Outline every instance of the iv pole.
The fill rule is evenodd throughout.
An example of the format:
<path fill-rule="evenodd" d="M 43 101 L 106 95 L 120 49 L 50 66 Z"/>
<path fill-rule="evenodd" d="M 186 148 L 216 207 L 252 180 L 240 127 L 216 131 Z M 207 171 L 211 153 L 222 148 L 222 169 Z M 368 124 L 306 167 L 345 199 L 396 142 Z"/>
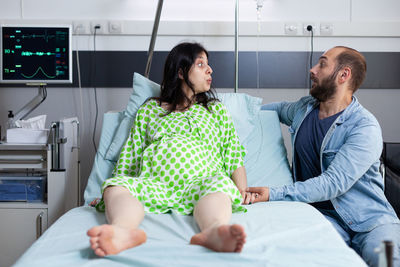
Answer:
<path fill-rule="evenodd" d="M 239 63 L 238 56 L 238 36 L 239 20 L 238 16 L 239 12 L 239 0 L 236 0 L 235 9 L 235 76 L 234 89 L 234 93 L 237 93 L 238 91 L 238 61 Z"/>
<path fill-rule="evenodd" d="M 163 0 L 159 0 L 156 13 L 151 39 L 148 54 L 148 58 L 145 71 L 145 77 L 147 77 L 148 79 L 149 76 L 152 60 L 154 49 L 155 42 L 157 34 L 160 18 L 162 8 L 163 4 Z"/>

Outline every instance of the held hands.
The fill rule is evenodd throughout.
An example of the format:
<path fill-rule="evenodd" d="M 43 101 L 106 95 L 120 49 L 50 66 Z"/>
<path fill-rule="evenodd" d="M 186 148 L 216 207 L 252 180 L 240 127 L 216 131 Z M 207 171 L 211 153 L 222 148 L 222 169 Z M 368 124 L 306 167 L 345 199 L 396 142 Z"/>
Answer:
<path fill-rule="evenodd" d="M 241 203 L 247 205 L 250 204 L 260 202 L 269 201 L 269 188 L 267 187 L 247 187 L 247 180 L 244 166 L 238 168 L 234 171 L 232 175 L 232 179 L 239 190 L 241 194 L 243 199 L 243 203 Z"/>
<path fill-rule="evenodd" d="M 93 207 L 97 207 L 95 206 L 100 202 L 100 198 L 95 198 L 94 200 L 90 202 L 89 206 Z"/>
<path fill-rule="evenodd" d="M 243 203 L 241 204 L 250 204 L 260 202 L 264 202 L 269 201 L 269 188 L 267 187 L 250 187 L 245 190 L 247 191 L 241 191 L 241 193 L 243 197 Z"/>

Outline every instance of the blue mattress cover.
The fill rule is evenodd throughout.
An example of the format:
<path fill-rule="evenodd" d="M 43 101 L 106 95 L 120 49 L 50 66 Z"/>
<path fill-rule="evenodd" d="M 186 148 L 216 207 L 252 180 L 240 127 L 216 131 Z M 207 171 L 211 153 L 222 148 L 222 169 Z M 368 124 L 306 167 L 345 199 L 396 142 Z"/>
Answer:
<path fill-rule="evenodd" d="M 30 266 L 139 266 L 289 266 L 347 266 L 366 266 L 362 259 L 351 249 L 345 243 L 330 223 L 318 211 L 308 204 L 296 202 L 272 202 L 270 203 L 259 203 L 248 206 L 248 213 L 234 213 L 230 222 L 242 224 L 246 228 L 247 240 L 242 253 L 218 253 L 199 246 L 189 244 L 190 238 L 199 230 L 192 216 L 182 216 L 174 213 L 158 215 L 147 213 L 140 227 L 147 233 L 148 241 L 142 245 L 125 251 L 119 254 L 102 258 L 96 256 L 90 248 L 89 238 L 86 234 L 87 230 L 93 226 L 106 223 L 105 214 L 96 212 L 94 208 L 86 206 L 73 209 L 65 214 L 50 227 L 39 240 L 34 243 L 16 263 L 15 267 Z"/>

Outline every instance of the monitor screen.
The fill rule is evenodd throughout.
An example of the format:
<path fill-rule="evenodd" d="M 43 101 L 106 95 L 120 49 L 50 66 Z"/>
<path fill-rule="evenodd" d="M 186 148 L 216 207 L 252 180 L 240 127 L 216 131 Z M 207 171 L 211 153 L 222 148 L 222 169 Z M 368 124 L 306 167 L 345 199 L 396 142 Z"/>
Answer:
<path fill-rule="evenodd" d="M 19 83 L 23 84 L 36 83 L 72 83 L 72 57 L 71 38 L 72 34 L 70 25 L 56 26 L 20 25 L 1 25 L 1 54 L 1 65 L 0 82 L 5 83 Z"/>

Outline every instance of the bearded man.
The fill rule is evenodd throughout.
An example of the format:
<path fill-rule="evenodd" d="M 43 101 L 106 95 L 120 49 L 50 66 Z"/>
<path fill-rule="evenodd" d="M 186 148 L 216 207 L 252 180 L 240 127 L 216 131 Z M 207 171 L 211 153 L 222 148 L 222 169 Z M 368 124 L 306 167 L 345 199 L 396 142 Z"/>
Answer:
<path fill-rule="evenodd" d="M 366 62 L 364 56 L 354 49 L 339 46 L 329 50 L 320 57 L 318 62 L 310 71 L 313 84 L 309 95 L 294 103 L 283 102 L 264 105 L 262 109 L 276 111 L 281 122 L 289 126 L 292 139 L 293 152 L 292 167 L 294 184 L 282 187 L 258 187 L 248 188 L 245 200 L 245 204 L 263 201 L 299 201 L 309 203 L 319 210 L 333 225 L 346 242 L 350 246 L 371 266 L 378 266 L 379 258 L 375 250 L 381 246 L 382 241 L 387 240 L 393 241 L 394 247 L 393 266 L 400 266 L 400 222 L 384 194 L 384 182 L 379 171 L 380 163 L 379 159 L 382 151 L 382 135 L 380 126 L 375 117 L 360 104 L 354 94 L 364 80 L 366 73 Z"/>

